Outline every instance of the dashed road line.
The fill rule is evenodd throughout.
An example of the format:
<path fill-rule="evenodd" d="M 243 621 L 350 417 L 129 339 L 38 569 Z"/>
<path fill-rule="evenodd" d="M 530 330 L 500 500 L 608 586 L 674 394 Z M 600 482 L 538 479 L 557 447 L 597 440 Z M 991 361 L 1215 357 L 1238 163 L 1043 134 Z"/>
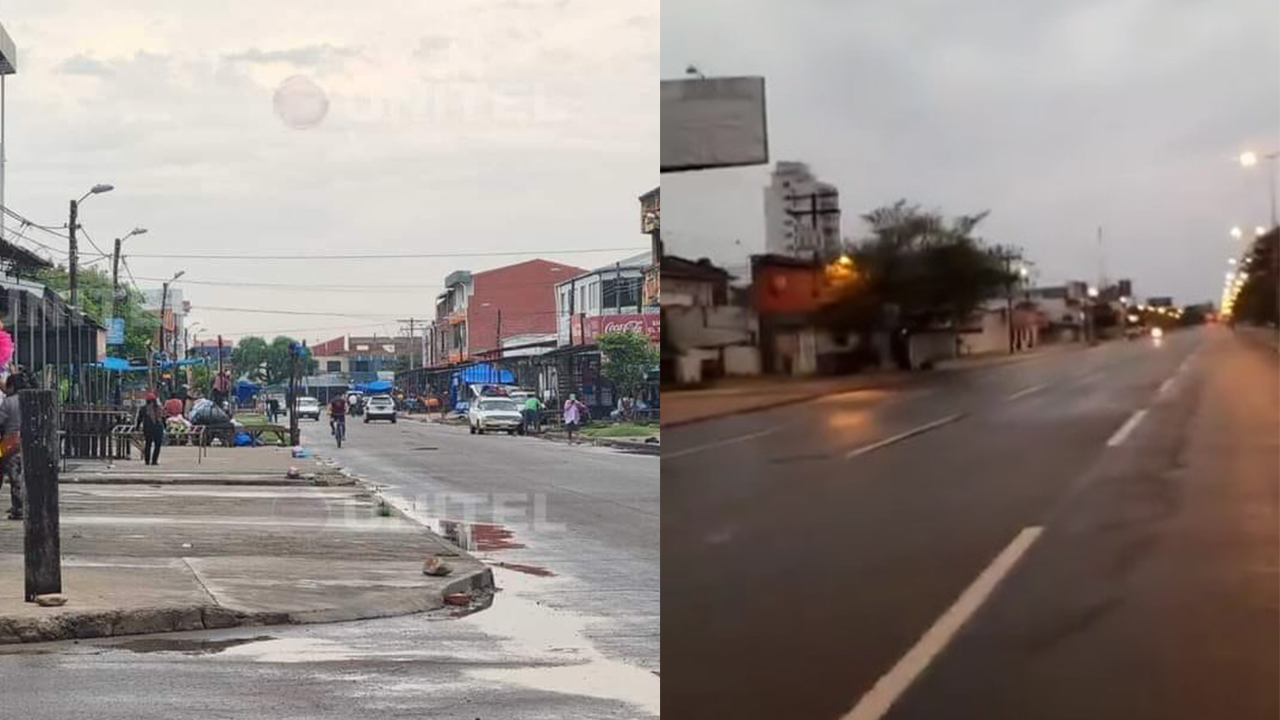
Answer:
<path fill-rule="evenodd" d="M 1142 409 L 1133 413 L 1126 421 L 1111 437 L 1107 442 L 1107 447 L 1115 447 L 1123 443 L 1127 438 L 1139 424 L 1146 415 L 1148 411 L 1147 409 Z"/>
<path fill-rule="evenodd" d="M 846 453 L 845 459 L 849 460 L 859 456 L 885 447 L 924 433 L 959 420 L 963 418 L 966 414 L 960 413 L 943 418 L 909 430 L 871 444 L 856 448 Z"/>
<path fill-rule="evenodd" d="M 1012 401 L 1039 391 L 1049 386 L 1047 383 L 1033 386 L 1014 393 L 1006 397 L 1006 401 Z"/>
<path fill-rule="evenodd" d="M 1022 529 L 1013 539 L 889 671 L 878 680 L 875 684 L 841 720 L 880 720 L 917 678 L 947 646 L 952 639 L 983 604 L 1040 535 L 1043 529 L 1037 525 Z"/>
<path fill-rule="evenodd" d="M 663 461 L 682 457 L 700 452 L 756 439 L 778 432 L 780 428 L 775 427 L 762 431 L 724 440 L 710 443 L 672 452 L 662 452 L 661 457 Z"/>

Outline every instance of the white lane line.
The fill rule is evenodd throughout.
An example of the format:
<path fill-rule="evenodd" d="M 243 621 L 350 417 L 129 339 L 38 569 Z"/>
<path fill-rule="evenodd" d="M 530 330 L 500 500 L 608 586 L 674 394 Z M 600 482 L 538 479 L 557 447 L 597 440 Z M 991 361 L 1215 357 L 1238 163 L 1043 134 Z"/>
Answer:
<path fill-rule="evenodd" d="M 1147 413 L 1147 409 L 1143 409 L 1135 412 L 1126 421 L 1111 437 L 1107 442 L 1107 447 L 1114 447 L 1122 444 L 1143 419 Z"/>
<path fill-rule="evenodd" d="M 1095 372 L 1090 372 L 1078 377 L 1078 382 L 1082 384 L 1086 384 L 1100 378 L 1102 375 L 1102 371 L 1093 371 Z"/>
<path fill-rule="evenodd" d="M 929 423 L 871 444 L 857 448 L 846 453 L 845 459 L 849 460 L 853 458 L 918 435 L 950 423 L 954 422 L 963 418 L 965 414 L 955 414 Z"/>
<path fill-rule="evenodd" d="M 667 460 L 685 456 L 692 454 L 730 445 L 748 441 L 759 438 L 778 432 L 780 428 L 773 428 L 763 431 L 693 447 L 673 452 L 662 452 L 661 457 L 663 460 Z"/>
<path fill-rule="evenodd" d="M 1165 395 L 1172 387 L 1175 381 L 1176 377 L 1170 377 L 1163 382 L 1160 386 L 1158 390 L 1158 395 Z"/>
<path fill-rule="evenodd" d="M 1007 396 L 1006 401 L 1012 401 L 1048 387 L 1048 384 L 1040 384 L 1022 390 Z"/>
<path fill-rule="evenodd" d="M 894 704 L 982 605 L 1040 535 L 1043 527 L 1031 526 L 1022 529 L 1018 534 L 964 591 L 959 597 L 890 670 L 878 680 L 875 684 L 841 720 L 881 720 Z"/>

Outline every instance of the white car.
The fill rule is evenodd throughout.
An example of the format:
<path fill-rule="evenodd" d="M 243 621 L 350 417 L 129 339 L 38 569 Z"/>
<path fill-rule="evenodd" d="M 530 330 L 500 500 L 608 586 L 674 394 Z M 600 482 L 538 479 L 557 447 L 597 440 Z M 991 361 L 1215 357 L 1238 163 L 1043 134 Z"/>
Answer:
<path fill-rule="evenodd" d="M 471 434 L 483 434 L 487 431 L 504 431 L 513 435 L 518 433 L 523 434 L 523 417 L 514 400 L 503 397 L 481 397 L 473 400 L 470 405 L 468 415 Z"/>
<path fill-rule="evenodd" d="M 297 401 L 297 412 L 299 420 L 309 417 L 319 422 L 321 411 L 320 401 L 313 397 L 300 397 Z"/>
<path fill-rule="evenodd" d="M 372 420 L 388 420 L 394 424 L 397 420 L 396 410 L 394 401 L 390 396 L 384 395 L 378 395 L 372 397 L 367 400 L 364 410 L 364 422 L 368 423 Z"/>

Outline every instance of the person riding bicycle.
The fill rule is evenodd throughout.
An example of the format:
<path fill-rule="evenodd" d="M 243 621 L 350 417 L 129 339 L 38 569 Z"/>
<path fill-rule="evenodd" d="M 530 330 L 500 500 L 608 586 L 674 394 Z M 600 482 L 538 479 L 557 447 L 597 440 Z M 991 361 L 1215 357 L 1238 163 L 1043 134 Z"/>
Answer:
<path fill-rule="evenodd" d="M 331 433 L 336 434 L 337 423 L 342 423 L 345 435 L 345 419 L 348 409 L 348 405 L 346 399 L 340 395 L 331 400 L 328 408 L 331 420 Z"/>

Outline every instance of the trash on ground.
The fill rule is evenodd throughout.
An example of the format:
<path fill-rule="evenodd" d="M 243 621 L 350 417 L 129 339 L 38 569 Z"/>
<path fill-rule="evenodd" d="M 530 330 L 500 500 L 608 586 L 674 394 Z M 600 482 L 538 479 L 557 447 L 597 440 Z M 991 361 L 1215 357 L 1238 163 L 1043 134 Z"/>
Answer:
<path fill-rule="evenodd" d="M 37 595 L 35 601 L 38 606 L 45 607 L 57 607 L 65 605 L 67 601 L 66 597 L 60 594 Z"/>
<path fill-rule="evenodd" d="M 423 573 L 432 576 L 448 576 L 452 571 L 452 567 L 440 560 L 439 557 L 432 555 L 425 560 L 423 566 Z"/>

